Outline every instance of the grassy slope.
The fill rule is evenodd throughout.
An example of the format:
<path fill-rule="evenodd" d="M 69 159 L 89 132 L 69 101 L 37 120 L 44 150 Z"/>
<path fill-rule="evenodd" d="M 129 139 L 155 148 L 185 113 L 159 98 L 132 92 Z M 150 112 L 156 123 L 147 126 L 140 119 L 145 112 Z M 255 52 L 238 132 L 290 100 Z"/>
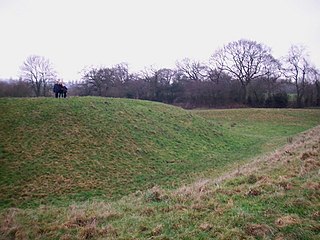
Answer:
<path fill-rule="evenodd" d="M 12 206 L 23 207 L 56 202 L 68 204 L 70 200 L 85 200 L 92 197 L 114 198 L 155 185 L 176 186 L 183 181 L 189 181 L 199 173 L 209 168 L 217 168 L 237 159 L 235 154 L 237 149 L 251 149 L 254 142 L 251 138 L 242 138 L 236 135 L 232 136 L 222 128 L 197 115 L 172 106 L 144 101 L 117 99 L 110 99 L 90 97 L 86 98 L 54 99 L 0 99 L 1 112 L 0 131 L 1 140 L 0 197 L 0 207 Z"/>
<path fill-rule="evenodd" d="M 267 150 L 272 149 L 276 143 L 284 143 L 287 136 L 291 135 L 320 123 L 320 111 L 302 110 L 243 110 L 221 111 L 187 111 L 174 107 L 158 103 L 124 99 L 89 98 L 51 99 L 0 99 L 1 114 L 0 129 L 1 144 L 0 149 L 1 158 L 0 177 L 0 207 L 27 207 L 50 203 L 69 204 L 70 200 L 81 201 L 96 197 L 114 199 L 132 192 L 157 185 L 169 187 L 174 187 L 190 182 L 198 177 L 217 174 L 228 166 L 256 155 L 265 151 L 266 146 L 271 145 Z"/>
<path fill-rule="evenodd" d="M 91 201 L 81 204 L 74 204 L 67 207 L 45 206 L 34 209 L 9 209 L 0 215 L 0 239 L 103 239 L 279 239 L 319 239 L 320 233 L 320 181 L 319 177 L 320 165 L 320 126 L 293 138 L 293 142 L 270 154 L 258 158 L 233 172 L 225 174 L 222 179 L 207 179 L 172 190 L 167 190 L 157 187 L 127 196 L 115 202 L 97 201 Z"/>

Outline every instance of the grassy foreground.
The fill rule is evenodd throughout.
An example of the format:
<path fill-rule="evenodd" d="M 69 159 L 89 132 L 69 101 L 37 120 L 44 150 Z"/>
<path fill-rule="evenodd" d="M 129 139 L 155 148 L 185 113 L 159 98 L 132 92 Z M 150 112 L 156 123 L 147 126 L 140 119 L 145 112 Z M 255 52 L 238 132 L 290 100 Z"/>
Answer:
<path fill-rule="evenodd" d="M 157 186 L 145 191 L 140 191 L 113 202 L 103 201 L 90 201 L 80 204 L 72 204 L 66 207 L 48 206 L 43 206 L 33 209 L 23 209 L 11 208 L 3 212 L 0 216 L 0 239 L 152 239 L 289 239 L 319 239 L 320 231 L 320 126 L 291 139 L 292 142 L 269 154 L 258 158 L 232 172 L 228 172 L 218 178 L 209 178 L 172 190 L 166 190 Z"/>

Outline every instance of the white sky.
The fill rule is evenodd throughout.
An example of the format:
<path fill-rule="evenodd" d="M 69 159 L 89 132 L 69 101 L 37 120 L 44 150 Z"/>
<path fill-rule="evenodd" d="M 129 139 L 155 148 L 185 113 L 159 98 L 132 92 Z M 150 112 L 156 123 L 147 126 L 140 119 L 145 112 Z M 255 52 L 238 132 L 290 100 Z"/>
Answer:
<path fill-rule="evenodd" d="M 19 77 L 19 68 L 27 57 L 34 54 L 48 58 L 56 69 L 60 77 L 67 81 L 79 78 L 79 73 L 85 66 L 109 66 L 123 62 L 128 62 L 130 71 L 137 71 L 152 65 L 156 67 L 174 67 L 176 61 L 186 57 L 198 60 L 207 60 L 214 51 L 228 42 L 244 38 L 263 43 L 271 47 L 276 58 L 285 55 L 292 44 L 301 44 L 307 47 L 312 62 L 320 68 L 320 0 L 315 0 L 0 0 L 0 78 Z"/>

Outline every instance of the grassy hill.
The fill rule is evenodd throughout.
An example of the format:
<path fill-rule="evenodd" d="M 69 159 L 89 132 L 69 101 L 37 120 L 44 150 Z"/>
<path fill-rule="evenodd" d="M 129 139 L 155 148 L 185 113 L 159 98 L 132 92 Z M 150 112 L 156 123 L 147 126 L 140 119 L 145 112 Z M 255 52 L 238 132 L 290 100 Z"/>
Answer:
<path fill-rule="evenodd" d="M 157 186 L 127 195 L 118 200 L 112 201 L 105 199 L 90 200 L 80 203 L 75 202 L 65 206 L 58 206 L 49 204 L 31 208 L 8 208 L 0 211 L 0 239 L 151 239 L 290 239 L 302 239 L 315 240 L 320 238 L 320 227 L 320 126 L 319 126 L 295 136 L 284 146 L 266 154 L 260 155 L 243 165 L 236 167 L 231 171 L 227 171 L 218 177 L 209 177 L 172 189 L 164 188 Z M 209 113 L 208 119 L 219 122 L 211 117 L 218 113 Z M 233 114 L 226 110 L 225 114 L 232 118 Z M 259 114 L 263 114 L 263 110 L 259 110 Z M 224 125 L 230 125 L 227 120 Z M 250 112 L 255 110 L 245 110 Z"/>
<path fill-rule="evenodd" d="M 228 169 L 247 161 L 251 158 L 285 143 L 288 137 L 320 123 L 320 110 L 258 110 L 254 109 L 221 111 L 189 111 L 159 103 L 138 100 L 86 97 L 84 98 L 57 99 L 47 98 L 12 99 L 0 99 L 0 208 L 4 209 L 10 207 L 29 208 L 44 204 L 51 204 L 59 206 L 67 206 L 73 201 L 82 201 L 93 199 L 115 200 L 131 193 L 159 186 L 172 189 L 205 176 L 216 176 Z"/>

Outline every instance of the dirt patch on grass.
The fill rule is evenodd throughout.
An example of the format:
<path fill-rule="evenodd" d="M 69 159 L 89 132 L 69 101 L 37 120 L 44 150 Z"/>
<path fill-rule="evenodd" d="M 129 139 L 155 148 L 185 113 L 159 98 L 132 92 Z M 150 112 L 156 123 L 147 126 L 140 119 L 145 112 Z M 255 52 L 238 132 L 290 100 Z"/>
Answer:
<path fill-rule="evenodd" d="M 302 153 L 301 158 L 301 160 L 305 160 L 311 158 L 319 156 L 319 151 L 318 153 L 319 149 L 317 152 L 317 149 L 316 149 L 312 151 L 309 151 Z"/>
<path fill-rule="evenodd" d="M 289 215 L 287 216 L 283 216 L 279 218 L 275 221 L 275 224 L 279 227 L 285 227 L 291 225 L 298 224 L 302 221 L 296 216 L 293 216 Z"/>
<path fill-rule="evenodd" d="M 159 224 L 153 228 L 151 232 L 151 236 L 157 236 L 161 234 L 163 230 L 163 225 L 161 224 Z"/>
<path fill-rule="evenodd" d="M 249 235 L 256 237 L 265 237 L 271 233 L 272 231 L 270 227 L 268 225 L 264 224 L 248 224 L 245 229 L 245 232 Z"/>
<path fill-rule="evenodd" d="M 258 188 L 250 188 L 246 194 L 248 196 L 258 196 L 262 194 L 262 190 Z"/>
<path fill-rule="evenodd" d="M 309 172 L 315 170 L 320 167 L 320 163 L 319 159 L 311 158 L 307 159 L 304 163 L 304 168 L 306 172 Z"/>
<path fill-rule="evenodd" d="M 320 211 L 316 211 L 311 214 L 312 219 L 320 221 Z"/>
<path fill-rule="evenodd" d="M 320 189 L 320 182 L 308 182 L 304 184 L 303 187 L 305 189 L 311 190 L 315 190 L 319 191 Z"/>
<path fill-rule="evenodd" d="M 213 225 L 209 223 L 205 223 L 207 222 L 200 224 L 199 229 L 203 231 L 210 231 L 213 227 Z"/>

